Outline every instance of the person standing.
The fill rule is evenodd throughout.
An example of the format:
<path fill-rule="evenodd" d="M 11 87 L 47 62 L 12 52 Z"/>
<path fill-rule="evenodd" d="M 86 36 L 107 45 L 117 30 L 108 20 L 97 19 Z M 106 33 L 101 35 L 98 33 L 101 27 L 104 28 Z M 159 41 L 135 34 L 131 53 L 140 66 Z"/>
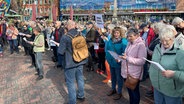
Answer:
<path fill-rule="evenodd" d="M 128 44 L 126 48 L 125 53 L 119 58 L 125 59 L 122 61 L 121 68 L 121 73 L 122 77 L 126 79 L 128 74 L 134 78 L 141 80 L 141 77 L 143 73 L 143 69 L 142 69 L 145 62 L 146 61 L 142 58 L 146 58 L 147 55 L 146 48 L 144 41 L 140 36 L 139 33 L 138 29 L 132 28 L 130 28 L 127 33 Z M 136 86 L 134 90 L 127 88 L 128 91 L 130 104 L 139 104 L 140 102 L 140 94 L 139 87 L 140 81 L 139 81 Z"/>
<path fill-rule="evenodd" d="M 122 55 L 120 54 L 124 53 L 125 49 L 127 45 L 127 39 L 125 37 L 125 31 L 124 31 L 119 27 L 115 27 L 112 32 L 112 36 L 108 43 L 105 45 L 107 45 L 106 48 L 106 58 L 110 66 L 111 78 L 112 86 L 111 84 L 111 89 L 107 94 L 107 96 L 111 96 L 115 94 L 116 95 L 112 98 L 115 100 L 119 100 L 121 98 L 122 94 L 123 81 L 123 77 L 121 75 L 121 64 L 116 61 L 117 60 L 113 58 L 109 52 L 110 51 L 112 51 L 118 54 L 118 55 Z M 118 86 L 118 90 L 116 90 L 116 83 Z"/>
<path fill-rule="evenodd" d="M 44 79 L 43 78 L 44 73 L 43 71 L 42 58 L 42 54 L 45 50 L 45 46 L 43 45 L 45 45 L 44 40 L 45 42 L 43 33 L 41 33 L 41 29 L 37 26 L 33 28 L 33 33 L 35 34 L 35 38 L 33 42 L 31 41 L 27 41 L 29 44 L 33 45 L 33 51 L 35 56 L 36 64 L 36 69 L 37 73 L 34 75 L 38 75 L 37 81 L 38 80 Z"/>
<path fill-rule="evenodd" d="M 66 35 L 68 34 L 72 36 L 72 37 L 76 37 L 74 36 L 79 34 L 78 33 L 77 29 L 75 29 L 75 22 L 71 20 L 69 20 L 66 25 L 67 29 L 68 29 L 68 33 L 67 34 L 62 36 L 59 46 L 58 51 L 61 55 L 64 55 L 64 73 L 66 81 L 67 88 L 68 90 L 69 104 L 76 104 L 76 99 L 78 99 L 82 101 L 84 101 L 85 97 L 84 96 L 84 81 L 83 70 L 83 66 L 87 61 L 86 59 L 80 62 L 75 62 L 71 54 L 72 52 L 73 54 L 72 43 L 71 38 L 68 36 Z M 76 94 L 75 81 L 77 82 L 77 86 L 78 90 Z"/>
<path fill-rule="evenodd" d="M 13 54 L 14 50 L 15 47 L 15 51 L 18 53 L 16 54 L 19 54 L 18 43 L 17 37 L 19 32 L 16 27 L 15 27 L 13 23 L 10 23 L 8 26 L 8 28 L 6 32 L 7 38 L 9 42 L 10 46 L 10 54 Z"/>
<path fill-rule="evenodd" d="M 146 47 L 148 48 L 150 44 L 153 40 L 155 36 L 155 33 L 153 29 L 148 26 L 148 24 L 143 23 L 140 27 L 140 28 L 142 31 L 140 34 L 140 35 L 145 42 Z M 148 76 L 149 76 L 148 73 L 148 68 L 149 70 L 148 66 L 148 62 L 145 62 L 144 66 L 143 77 L 142 81 L 145 81 Z"/>
<path fill-rule="evenodd" d="M 60 22 L 62 21 L 56 21 L 55 24 L 55 30 L 51 35 L 51 40 L 53 36 L 55 42 L 60 43 L 60 40 L 61 38 L 64 34 L 64 28 L 62 23 Z M 62 54 L 61 56 L 58 52 L 58 47 L 56 46 L 52 46 L 54 57 L 53 56 L 53 61 L 57 61 L 58 63 L 57 64 L 57 68 L 62 67 Z"/>
<path fill-rule="evenodd" d="M 96 43 L 96 37 L 97 39 L 96 34 L 97 33 L 95 29 L 94 30 L 94 26 L 93 22 L 89 21 L 86 25 L 87 26 L 86 41 L 88 46 L 89 54 L 88 63 L 88 67 L 87 71 L 91 71 L 89 70 L 94 71 L 94 68 L 93 61 L 97 61 L 95 59 L 95 52 L 93 43 Z"/>
<path fill-rule="evenodd" d="M 172 26 L 173 25 L 177 28 L 177 32 L 182 32 L 180 33 L 184 34 L 184 20 L 183 19 L 179 17 L 175 17 L 172 22 Z"/>
<path fill-rule="evenodd" d="M 29 54 L 29 48 L 30 44 L 26 43 L 23 39 L 22 44 L 24 48 L 25 54 L 25 56 Z M 22 31 L 26 36 L 26 34 L 30 34 L 30 32 L 27 27 L 27 25 L 23 25 L 23 30 Z M 26 37 L 24 38 L 29 39 L 25 36 L 20 37 L 22 38 Z"/>
<path fill-rule="evenodd" d="M 162 71 L 160 70 L 153 65 L 151 64 L 149 71 L 150 79 L 154 89 L 154 100 L 155 104 L 183 104 L 182 102 L 182 98 L 184 95 L 184 65 L 182 59 L 183 61 L 184 55 L 184 51 L 179 49 L 178 47 L 175 47 L 174 43 L 175 39 L 175 35 L 172 29 L 166 27 L 159 32 L 159 36 L 160 40 L 161 43 L 156 46 L 153 53 L 152 57 L 152 61 L 156 62 L 163 66 L 163 68 L 166 70 Z"/>

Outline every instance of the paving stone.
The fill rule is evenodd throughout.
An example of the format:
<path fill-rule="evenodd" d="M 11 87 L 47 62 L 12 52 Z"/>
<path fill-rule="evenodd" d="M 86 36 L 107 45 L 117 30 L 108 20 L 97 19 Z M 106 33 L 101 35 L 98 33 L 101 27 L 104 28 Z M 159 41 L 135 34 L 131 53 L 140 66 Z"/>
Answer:
<path fill-rule="evenodd" d="M 51 58 L 52 56 L 52 52 L 45 52 L 44 57 L 43 55 L 44 75 L 44 79 L 39 81 L 36 80 L 37 76 L 34 75 L 36 69 L 28 67 L 31 65 L 31 61 L 29 56 L 23 56 L 24 54 L 25 53 L 21 52 L 17 55 L 18 54 L 9 55 L 9 51 L 8 53 L 6 49 L 3 58 L 0 58 L 0 104 L 62 104 L 67 103 L 68 99 L 66 84 L 65 83 L 64 72 L 62 69 L 58 68 L 55 67 L 56 63 L 52 62 Z M 105 78 L 103 74 L 103 76 L 98 74 L 93 71 L 87 72 L 86 66 L 84 69 L 85 89 L 85 96 L 86 98 L 84 102 L 79 102 L 78 104 L 129 104 L 127 91 L 124 87 L 122 91 L 123 95 L 123 97 L 119 100 L 117 101 L 113 100 L 113 96 L 107 96 L 106 94 L 110 89 L 111 83 L 105 84 L 102 82 Z M 150 85 L 150 81 L 146 80 L 145 82 L 141 82 L 140 86 L 141 94 L 141 104 L 153 104 L 153 98 L 149 98 L 145 97 L 145 92 L 149 89 Z"/>

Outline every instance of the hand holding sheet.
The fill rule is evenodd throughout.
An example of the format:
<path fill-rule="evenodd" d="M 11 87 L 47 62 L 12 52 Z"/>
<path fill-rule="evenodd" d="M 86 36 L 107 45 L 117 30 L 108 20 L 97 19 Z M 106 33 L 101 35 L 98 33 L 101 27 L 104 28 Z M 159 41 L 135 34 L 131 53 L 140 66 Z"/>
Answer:
<path fill-rule="evenodd" d="M 108 51 L 114 59 L 122 61 L 123 59 L 120 58 L 118 54 L 112 51 Z"/>
<path fill-rule="evenodd" d="M 24 37 L 23 40 L 26 41 L 27 41 L 26 37 Z"/>

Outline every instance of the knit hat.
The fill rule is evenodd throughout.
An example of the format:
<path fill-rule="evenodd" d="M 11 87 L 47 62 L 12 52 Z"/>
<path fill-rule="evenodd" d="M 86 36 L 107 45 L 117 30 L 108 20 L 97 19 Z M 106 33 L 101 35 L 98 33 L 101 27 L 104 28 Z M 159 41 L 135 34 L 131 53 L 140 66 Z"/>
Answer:
<path fill-rule="evenodd" d="M 183 21 L 183 19 L 179 17 L 175 17 L 172 22 L 172 25 L 177 25 Z"/>

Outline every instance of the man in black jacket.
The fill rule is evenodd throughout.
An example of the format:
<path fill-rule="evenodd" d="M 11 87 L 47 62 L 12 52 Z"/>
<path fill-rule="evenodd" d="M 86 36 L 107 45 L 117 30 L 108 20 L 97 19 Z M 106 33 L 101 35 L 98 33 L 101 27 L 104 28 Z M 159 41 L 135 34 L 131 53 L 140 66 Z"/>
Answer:
<path fill-rule="evenodd" d="M 60 38 L 61 40 L 62 35 L 64 35 L 64 29 L 63 25 L 60 24 L 62 24 L 61 21 L 56 21 L 55 24 L 55 31 L 51 34 L 51 38 L 53 36 L 54 37 L 54 41 L 58 43 L 60 43 Z M 53 56 L 53 61 L 58 61 L 57 67 L 62 67 L 62 54 L 61 56 L 58 52 L 58 47 L 56 46 L 52 46 L 54 57 Z"/>
<path fill-rule="evenodd" d="M 88 47 L 89 52 L 88 65 L 88 70 L 87 68 L 88 71 L 92 70 L 93 71 L 94 70 L 93 61 L 94 59 L 95 61 L 95 52 L 94 48 L 93 43 L 96 43 L 97 36 L 96 35 L 96 30 L 93 29 L 93 24 L 91 21 L 86 24 L 87 28 L 86 40 Z"/>

